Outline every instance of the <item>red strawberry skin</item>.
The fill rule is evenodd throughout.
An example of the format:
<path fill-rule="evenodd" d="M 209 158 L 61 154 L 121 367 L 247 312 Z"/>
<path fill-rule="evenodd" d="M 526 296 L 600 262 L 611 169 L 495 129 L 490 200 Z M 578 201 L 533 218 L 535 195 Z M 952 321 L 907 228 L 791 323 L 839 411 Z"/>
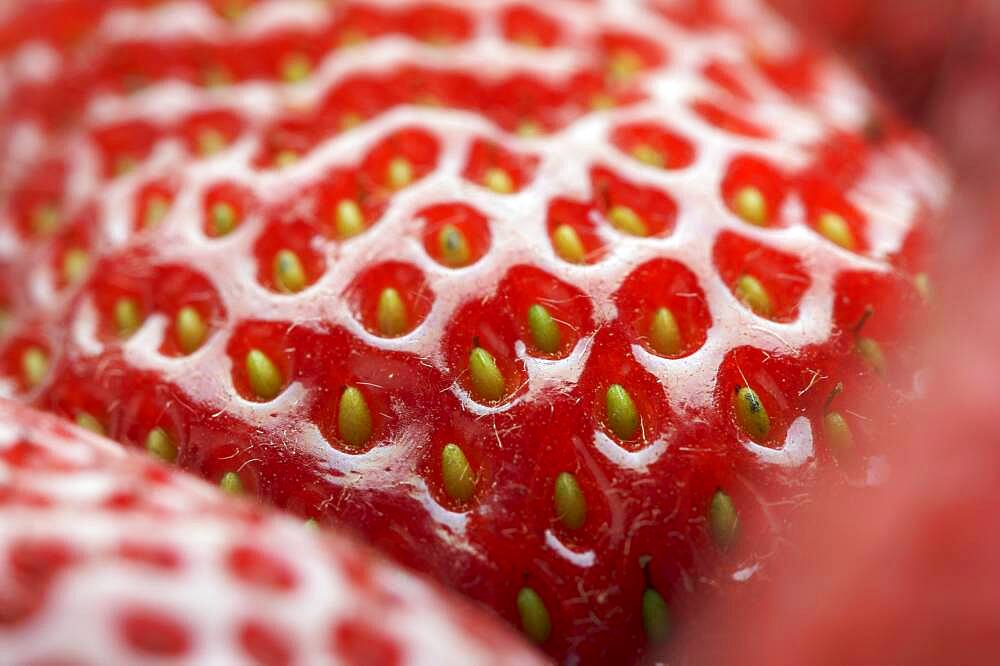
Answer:
<path fill-rule="evenodd" d="M 379 558 L 366 547 L 331 531 L 324 533 L 213 488 L 174 469 L 49 416 L 5 401 L 0 403 L 0 650 L 6 663 L 139 664 L 165 663 L 318 664 L 443 664 L 447 663 L 542 664 L 543 660 L 487 615 L 451 598 Z"/>
<path fill-rule="evenodd" d="M 1000 570 L 997 566 L 1000 538 L 993 527 L 1000 504 L 1000 429 L 996 417 L 996 379 L 1000 364 L 993 342 L 1000 333 L 1000 313 L 996 298 L 1000 285 L 995 237 L 983 240 L 974 253 L 963 249 L 961 270 L 954 270 L 940 297 L 950 313 L 934 326 L 928 344 L 935 363 L 928 368 L 926 397 L 913 407 L 908 428 L 898 433 L 886 482 L 875 488 L 821 496 L 790 533 L 798 546 L 770 582 L 757 587 L 751 604 L 720 603 L 705 610 L 705 624 L 711 633 L 685 636 L 668 663 L 817 664 L 988 664 L 1000 654 Z"/>
<path fill-rule="evenodd" d="M 812 51 L 755 1 L 724 10 L 713 3 L 566 3 L 560 12 L 504 4 L 353 3 L 330 11 L 313 3 L 258 2 L 235 24 L 199 8 L 115 9 L 75 47 L 53 38 L 50 69 L 29 78 L 30 45 L 13 45 L 5 140 L 12 152 L 0 270 L 10 325 L 0 355 L 6 390 L 24 400 L 97 428 L 129 447 L 146 448 L 213 482 L 238 483 L 250 494 L 318 522 L 348 524 L 390 555 L 493 607 L 562 661 L 631 663 L 716 590 L 741 586 L 767 568 L 788 515 L 802 504 L 817 473 L 834 468 L 842 482 L 864 483 L 877 473 L 884 422 L 866 418 L 874 403 L 894 407 L 912 393 L 914 364 L 906 333 L 922 310 L 923 258 L 948 185 L 926 145 L 835 63 Z M 846 421 L 854 447 L 832 446 L 822 424 L 831 410 Z"/>

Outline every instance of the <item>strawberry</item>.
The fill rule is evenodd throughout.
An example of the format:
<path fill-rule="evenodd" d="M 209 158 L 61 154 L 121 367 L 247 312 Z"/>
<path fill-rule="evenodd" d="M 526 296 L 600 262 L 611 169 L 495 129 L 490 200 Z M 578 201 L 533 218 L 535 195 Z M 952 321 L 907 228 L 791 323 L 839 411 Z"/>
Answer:
<path fill-rule="evenodd" d="M 752 602 L 715 604 L 704 611 L 711 635 L 687 635 L 668 663 L 815 664 L 909 664 L 918 665 L 991 663 L 1000 652 L 1000 571 L 996 566 L 1000 537 L 992 526 L 1000 506 L 1000 429 L 996 417 L 996 379 L 1000 366 L 994 343 L 1000 332 L 1000 313 L 996 298 L 1000 285 L 995 236 L 967 255 L 961 271 L 954 271 L 942 299 L 953 312 L 932 329 L 931 350 L 938 362 L 928 369 L 927 396 L 911 408 L 910 426 L 898 435 L 885 482 L 845 497 L 844 492 L 822 496 L 790 533 L 798 545 L 772 581 L 758 587 Z M 957 348 L 952 342 L 960 337 L 965 343 Z"/>
<path fill-rule="evenodd" d="M 56 12 L 30 43 L 12 46 L 4 144 L 9 147 L 2 271 L 10 331 L 0 350 L 0 371 L 11 394 L 306 518 L 349 525 L 393 557 L 496 609 L 558 660 L 628 664 L 685 622 L 704 595 L 765 572 L 788 516 L 801 504 L 818 472 L 833 467 L 845 483 L 865 483 L 878 474 L 885 421 L 866 418 L 874 404 L 896 405 L 913 394 L 915 360 L 906 333 L 918 323 L 928 285 L 923 258 L 948 185 L 928 146 L 836 62 L 817 52 L 757 2 L 560 2 L 556 10 L 497 0 L 478 4 L 249 2 L 236 20 L 194 3 L 112 9 L 93 30 L 67 30 Z"/>
<path fill-rule="evenodd" d="M 135 452 L 126 452 L 112 443 L 48 415 L 4 401 L 0 403 L 0 650 L 7 664 L 144 664 L 148 663 L 287 664 L 443 664 L 448 663 L 539 664 L 544 662 L 502 625 L 373 555 L 367 548 L 333 532 L 325 533 L 232 496 Z"/>

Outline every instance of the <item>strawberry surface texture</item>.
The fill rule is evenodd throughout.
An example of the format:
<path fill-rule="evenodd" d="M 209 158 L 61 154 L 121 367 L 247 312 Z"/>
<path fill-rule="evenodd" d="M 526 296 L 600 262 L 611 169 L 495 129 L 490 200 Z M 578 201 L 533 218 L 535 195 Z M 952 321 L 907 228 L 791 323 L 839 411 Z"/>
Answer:
<path fill-rule="evenodd" d="M 43 2 L 5 17 L 0 283 L 4 322 L 0 364 L 3 391 L 222 485 L 317 522 L 349 526 L 390 556 L 493 608 L 560 662 L 629 663 L 685 628 L 704 599 L 742 591 L 766 574 L 787 520 L 807 499 L 815 476 L 833 469 L 842 484 L 875 484 L 883 475 L 882 443 L 898 406 L 919 392 L 915 348 L 909 341 L 932 291 L 924 259 L 948 195 L 949 183 L 932 151 L 847 70 L 755 1 L 351 2 Z"/>
<path fill-rule="evenodd" d="M 138 665 L 143 664 L 409 664 L 543 664 L 542 656 L 533 654 L 512 631 L 383 560 L 350 539 L 319 531 L 233 496 L 136 452 L 127 452 L 113 443 L 54 417 L 4 401 L 0 405 L 0 646 L 4 664 Z"/>

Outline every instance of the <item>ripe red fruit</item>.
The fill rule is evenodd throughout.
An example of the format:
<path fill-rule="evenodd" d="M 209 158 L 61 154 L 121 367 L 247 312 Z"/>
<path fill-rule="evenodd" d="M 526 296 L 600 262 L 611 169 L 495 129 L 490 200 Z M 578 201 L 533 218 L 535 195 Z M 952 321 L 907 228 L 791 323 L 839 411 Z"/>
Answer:
<path fill-rule="evenodd" d="M 996 379 L 1000 371 L 1000 357 L 993 344 L 1000 332 L 1000 313 L 996 296 L 1000 291 L 996 238 L 986 241 L 965 262 L 941 297 L 950 315 L 933 328 L 926 398 L 913 405 L 909 427 L 895 439 L 885 482 L 845 497 L 843 493 L 822 496 L 790 533 L 797 546 L 775 571 L 775 579 L 756 588 L 753 597 L 735 605 L 730 598 L 705 610 L 704 633 L 687 636 L 667 661 L 680 664 L 735 663 L 758 666 L 910 663 L 916 666 L 992 663 L 1000 652 L 1000 574 L 997 564 L 1000 536 L 993 527 L 1000 507 L 1000 424 L 996 417 Z"/>
<path fill-rule="evenodd" d="M 318 521 L 348 523 L 388 553 L 497 609 L 557 658 L 592 663 L 629 662 L 686 620 L 690 606 L 726 581 L 745 581 L 766 566 L 782 525 L 820 469 L 838 465 L 843 478 L 861 483 L 876 473 L 883 422 L 866 419 L 872 404 L 894 406 L 914 389 L 907 331 L 922 302 L 927 225 L 938 216 L 947 185 L 926 146 L 837 64 L 811 51 L 761 6 L 748 0 L 725 10 L 710 3 L 568 3 L 557 12 L 488 1 L 471 8 L 440 5 L 261 3 L 234 25 L 194 8 L 115 11 L 81 48 L 54 42 L 43 78 L 28 80 L 19 67 L 5 111 L 12 166 L 2 269 L 5 304 L 13 319 L 0 359 L 11 392 L 203 475 Z"/>
<path fill-rule="evenodd" d="M 333 532 L 323 533 L 212 488 L 202 482 L 47 415 L 0 400 L 0 630 L 0 650 L 6 663 L 127 664 L 166 660 L 171 663 L 346 664 L 544 663 L 511 633 L 491 619 L 381 560 L 371 550 Z"/>

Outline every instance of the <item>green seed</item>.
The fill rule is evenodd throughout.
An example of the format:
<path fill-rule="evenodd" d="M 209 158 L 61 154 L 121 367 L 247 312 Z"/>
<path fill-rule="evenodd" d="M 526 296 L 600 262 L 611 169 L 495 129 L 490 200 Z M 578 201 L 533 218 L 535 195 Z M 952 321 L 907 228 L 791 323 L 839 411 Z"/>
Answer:
<path fill-rule="evenodd" d="M 466 502 L 473 496 L 475 489 L 475 479 L 470 465 L 462 449 L 457 444 L 449 443 L 443 447 L 441 465 L 443 482 L 446 493 L 453 499 L 459 502 Z"/>
<path fill-rule="evenodd" d="M 281 372 L 271 359 L 258 349 L 253 349 L 246 354 L 245 365 L 250 385 L 257 398 L 261 400 L 270 400 L 276 397 L 282 390 L 284 382 Z"/>
<path fill-rule="evenodd" d="M 371 413 L 363 394 L 358 388 L 348 386 L 341 395 L 338 412 L 338 427 L 341 439 L 353 449 L 362 449 L 370 439 L 373 430 Z"/>
<path fill-rule="evenodd" d="M 666 356 L 672 356 L 678 354 L 682 348 L 682 340 L 679 327 L 673 314 L 668 308 L 662 307 L 656 310 L 650 326 L 650 341 L 654 350 L 659 354 Z"/>
<path fill-rule="evenodd" d="M 225 492 L 231 495 L 242 495 L 244 491 L 243 484 L 240 477 L 237 472 L 229 471 L 223 475 L 219 483 L 220 488 Z"/>
<path fill-rule="evenodd" d="M 630 395 L 625 388 L 620 385 L 616 384 L 607 389 L 606 400 L 607 424 L 613 433 L 621 440 L 626 441 L 631 440 L 636 434 L 639 428 L 639 416 L 638 411 Z"/>
<path fill-rule="evenodd" d="M 758 226 L 767 226 L 769 214 L 767 201 L 759 189 L 751 186 L 746 186 L 740 188 L 734 195 L 732 203 L 734 210 L 740 218 L 749 223 Z"/>
<path fill-rule="evenodd" d="M 441 258 L 444 264 L 450 267 L 456 268 L 468 265 L 471 259 L 471 252 L 465 236 L 462 231 L 453 225 L 447 224 L 440 229 L 438 236 L 438 241 Z"/>
<path fill-rule="evenodd" d="M 497 365 L 493 356 L 488 352 L 480 347 L 474 347 L 470 353 L 469 362 L 469 368 L 473 390 L 476 398 L 483 402 L 496 402 L 502 399 L 506 389 L 505 380 Z"/>
<path fill-rule="evenodd" d="M 185 306 L 178 311 L 175 321 L 175 330 L 179 346 L 185 354 L 193 353 L 202 345 L 207 335 L 208 327 L 198 310 L 191 306 Z"/>
<path fill-rule="evenodd" d="M 23 352 L 21 359 L 21 368 L 25 383 L 28 388 L 35 388 L 43 382 L 49 370 L 49 357 L 40 347 L 30 347 Z"/>
<path fill-rule="evenodd" d="M 770 421 L 769 416 L 758 395 L 753 389 L 745 386 L 737 390 L 735 398 L 735 407 L 737 420 L 741 428 L 753 439 L 758 441 L 766 438 L 770 430 Z"/>
<path fill-rule="evenodd" d="M 642 603 L 642 609 L 643 625 L 648 639 L 651 643 L 658 644 L 662 643 L 670 636 L 672 625 L 670 610 L 662 596 L 655 589 L 648 588 L 643 592 Z"/>
<path fill-rule="evenodd" d="M 409 330 L 409 323 L 407 314 L 406 305 L 396 289 L 390 287 L 383 290 L 380 295 L 377 306 L 376 318 L 379 332 L 383 335 L 389 337 L 401 336 Z"/>
<path fill-rule="evenodd" d="M 866 337 L 859 337 L 856 341 L 856 350 L 868 366 L 879 375 L 885 375 L 887 368 L 887 363 L 880 344 L 872 338 Z"/>
<path fill-rule="evenodd" d="M 415 177 L 413 166 L 407 159 L 400 157 L 396 157 L 391 160 L 388 166 L 387 171 L 388 185 L 393 189 L 401 189 L 412 183 Z"/>
<path fill-rule="evenodd" d="M 148 229 L 158 226 L 169 212 L 170 202 L 167 198 L 161 195 L 154 195 L 148 200 L 145 211 L 143 221 L 143 226 Z"/>
<path fill-rule="evenodd" d="M 558 351 L 562 343 L 559 327 L 546 308 L 539 304 L 535 304 L 528 309 L 528 321 L 535 346 L 544 353 L 551 354 Z"/>
<path fill-rule="evenodd" d="M 827 445 L 834 457 L 842 461 L 849 455 L 854 448 L 854 441 L 852 431 L 846 420 L 840 412 L 833 411 L 824 415 L 824 431 Z"/>
<path fill-rule="evenodd" d="M 535 644 L 544 644 L 551 634 L 551 623 L 549 614 L 541 597 L 531 587 L 524 587 L 518 592 L 517 605 L 523 631 Z"/>
<path fill-rule="evenodd" d="M 735 294 L 737 298 L 757 315 L 766 318 L 771 316 L 773 312 L 773 306 L 769 294 L 761 282 L 756 278 L 750 275 L 744 274 L 736 281 L 735 288 Z"/>
<path fill-rule="evenodd" d="M 78 426 L 98 435 L 105 435 L 106 432 L 102 424 L 94 416 L 87 412 L 81 411 L 77 413 L 75 420 Z"/>
<path fill-rule="evenodd" d="M 648 236 L 649 232 L 645 223 L 639 215 L 631 208 L 621 205 L 615 205 L 610 210 L 608 214 L 608 219 L 614 227 L 620 231 L 634 236 L 643 237 Z"/>
<path fill-rule="evenodd" d="M 638 144 L 632 149 L 631 154 L 633 158 L 646 165 L 655 167 L 662 168 L 666 165 L 666 160 L 662 152 L 647 144 Z"/>
<path fill-rule="evenodd" d="M 308 78 L 312 70 L 312 65 L 308 57 L 300 53 L 295 53 L 287 56 L 282 63 L 282 79 L 287 83 L 298 83 Z"/>
<path fill-rule="evenodd" d="M 554 501 L 556 515 L 566 528 L 572 530 L 580 529 L 586 518 L 586 499 L 574 475 L 570 473 L 564 472 L 557 476 L 554 487 Z"/>
<path fill-rule="evenodd" d="M 51 235 L 61 226 L 62 220 L 62 216 L 58 208 L 52 204 L 44 204 L 35 208 L 31 216 L 31 226 L 32 230 L 36 235 L 43 236 Z"/>
<path fill-rule="evenodd" d="M 115 302 L 114 309 L 114 320 L 120 337 L 127 338 L 136 332 L 142 323 L 143 317 L 139 306 L 135 300 L 131 298 L 120 298 Z"/>
<path fill-rule="evenodd" d="M 514 181 L 508 172 L 495 166 L 486 170 L 483 177 L 483 184 L 488 188 L 499 194 L 510 194 L 514 192 L 516 188 Z"/>
<path fill-rule="evenodd" d="M 63 278 L 67 284 L 76 284 L 85 276 L 90 264 L 90 259 L 89 255 L 85 250 L 78 248 L 70 248 L 63 256 L 62 268 Z"/>
<path fill-rule="evenodd" d="M 571 225 L 563 224 L 556 227 L 551 234 L 551 240 L 556 253 L 564 260 L 571 263 L 580 264 L 584 263 L 586 259 L 586 250 L 576 230 Z"/>
<path fill-rule="evenodd" d="M 176 461 L 178 451 L 173 441 L 166 431 L 160 427 L 156 427 L 150 431 L 147 437 L 145 446 L 148 453 L 166 462 L 171 463 Z"/>
<path fill-rule="evenodd" d="M 217 202 L 211 207 L 210 216 L 212 226 L 212 230 L 215 236 L 219 237 L 224 236 L 232 232 L 236 227 L 239 221 L 236 209 L 230 203 L 224 202 Z"/>
<path fill-rule="evenodd" d="M 308 281 L 303 264 L 296 253 L 288 249 L 283 249 L 275 254 L 273 261 L 273 279 L 278 290 L 287 293 L 296 293 L 307 287 Z"/>
<path fill-rule="evenodd" d="M 709 512 L 709 521 L 712 537 L 717 546 L 722 550 L 727 550 L 735 541 L 739 533 L 739 519 L 731 497 L 721 490 L 717 490 L 711 500 Z"/>
<path fill-rule="evenodd" d="M 840 215 L 829 212 L 824 212 L 819 217 L 817 223 L 817 228 L 819 232 L 829 240 L 839 246 L 849 250 L 854 250 L 856 247 L 856 242 L 853 234 L 846 220 Z"/>
<path fill-rule="evenodd" d="M 345 199 L 338 202 L 336 209 L 335 221 L 336 231 L 338 236 L 343 239 L 349 238 L 357 235 L 361 233 L 365 230 L 365 219 L 362 211 L 360 207 L 354 200 L 349 199 Z"/>

